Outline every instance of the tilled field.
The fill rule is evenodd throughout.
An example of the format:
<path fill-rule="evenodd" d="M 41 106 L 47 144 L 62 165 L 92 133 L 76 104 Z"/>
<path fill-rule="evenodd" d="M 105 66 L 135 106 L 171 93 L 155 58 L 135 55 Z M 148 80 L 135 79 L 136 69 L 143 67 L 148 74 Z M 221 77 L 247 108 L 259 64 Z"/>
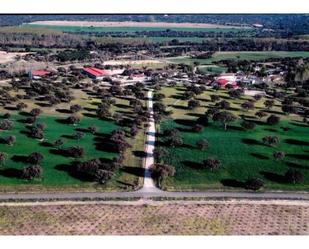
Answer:
<path fill-rule="evenodd" d="M 136 202 L 126 203 L 69 204 L 19 205 L 0 205 L 0 235 L 7 235 L 155 235 L 159 234 L 176 235 L 302 235 L 309 234 L 309 205 L 305 203 L 296 204 L 260 203 L 215 203 L 196 202 L 192 203 L 155 202 L 149 203 Z"/>

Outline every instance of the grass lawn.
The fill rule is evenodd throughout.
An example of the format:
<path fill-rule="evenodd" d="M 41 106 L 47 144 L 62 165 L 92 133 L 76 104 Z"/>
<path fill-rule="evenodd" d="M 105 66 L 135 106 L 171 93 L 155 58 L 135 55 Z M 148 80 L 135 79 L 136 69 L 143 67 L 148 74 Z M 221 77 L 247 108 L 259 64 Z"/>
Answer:
<path fill-rule="evenodd" d="M 139 177 L 133 174 L 127 173 L 120 169 L 106 186 L 101 186 L 77 177 L 72 172 L 72 167 L 71 163 L 79 159 L 70 158 L 56 153 L 51 143 L 60 137 L 65 140 L 64 148 L 75 145 L 83 146 L 85 150 L 85 156 L 81 159 L 82 161 L 96 158 L 111 159 L 117 155 L 117 153 L 111 152 L 100 144 L 100 139 L 109 134 L 115 129 L 120 128 L 111 121 L 103 121 L 96 118 L 86 117 L 82 117 L 81 121 L 77 126 L 60 123 L 58 117 L 52 116 L 43 116 L 39 117 L 39 122 L 43 122 L 47 125 L 44 142 L 38 140 L 33 138 L 28 138 L 24 132 L 26 129 L 21 121 L 26 118 L 21 115 L 16 115 L 12 117 L 15 124 L 14 130 L 8 131 L 1 131 L 1 137 L 12 135 L 16 135 L 16 142 L 13 147 L 5 144 L 0 144 L 0 151 L 6 153 L 7 159 L 4 166 L 0 167 L 0 189 L 4 191 L 10 191 L 11 189 L 23 191 L 51 189 L 56 190 L 75 189 L 87 189 L 91 190 L 100 189 L 111 190 L 120 189 L 126 186 L 133 188 L 137 187 L 139 183 Z M 28 165 L 24 161 L 23 157 L 28 155 L 33 152 L 40 152 L 45 156 L 42 165 L 44 171 L 42 180 L 31 182 L 16 177 L 17 171 Z M 139 134 L 135 139 L 128 142 L 134 143 L 133 147 L 125 153 L 126 159 L 124 163 L 124 167 L 141 167 L 141 159 L 133 154 L 133 151 L 143 150 L 144 140 L 143 130 Z M 76 131 L 86 129 L 89 125 L 94 125 L 98 127 L 98 134 L 93 134 L 86 132 L 85 137 L 78 141 L 71 137 Z"/>
<path fill-rule="evenodd" d="M 208 91 L 197 97 L 201 100 L 201 106 L 195 110 L 190 110 L 186 109 L 186 101 L 177 99 L 183 89 L 180 86 L 178 89 L 166 87 L 160 91 L 166 94 L 165 104 L 173 111 L 171 118 L 162 122 L 159 126 L 160 134 L 166 129 L 173 128 L 178 128 L 180 131 L 180 135 L 184 142 L 183 146 L 175 148 L 166 145 L 163 136 L 159 134 L 159 138 L 158 146 L 163 146 L 169 151 L 170 155 L 164 158 L 165 162 L 175 166 L 176 170 L 175 176 L 166 179 L 163 183 L 163 188 L 167 190 L 195 190 L 218 189 L 228 189 L 232 187 L 241 187 L 243 182 L 249 177 L 257 177 L 264 180 L 266 189 L 309 190 L 309 149 L 308 126 L 305 126 L 296 115 L 285 116 L 282 112 L 278 102 L 271 111 L 281 117 L 281 122 L 275 126 L 271 126 L 264 124 L 264 118 L 261 122 L 253 117 L 257 109 L 263 109 L 263 99 L 256 103 L 256 110 L 245 112 L 238 108 L 240 103 L 252 97 L 244 97 L 240 100 L 230 100 L 232 103 L 232 112 L 237 115 L 243 114 L 258 123 L 254 131 L 243 131 L 239 121 L 232 124 L 230 128 L 226 132 L 223 128 L 222 125 L 212 122 L 200 133 L 191 132 L 191 128 L 195 123 L 195 119 L 205 112 L 209 106 L 213 104 L 209 99 L 209 94 L 215 94 Z M 282 183 L 282 177 L 288 168 L 293 168 L 302 172 L 305 177 L 304 183 L 295 185 Z M 216 157 L 221 161 L 222 165 L 221 169 L 212 172 L 202 168 L 201 162 L 210 156 Z M 279 137 L 280 143 L 275 147 L 270 147 L 262 144 L 262 138 L 268 135 L 274 135 Z M 203 138 L 209 140 L 209 149 L 205 151 L 198 150 L 196 146 L 196 141 Z M 272 155 L 274 151 L 284 151 L 287 156 L 281 161 L 276 161 Z M 218 91 L 221 98 L 227 98 L 226 91 Z M 283 131 L 282 127 L 289 127 L 290 131 Z"/>
<path fill-rule="evenodd" d="M 6 153 L 7 160 L 4 165 L 0 166 L 0 191 L 43 191 L 47 190 L 56 191 L 78 190 L 97 191 L 132 190 L 138 188 L 142 180 L 141 176 L 142 158 L 144 147 L 144 131 L 142 128 L 135 138 L 127 138 L 128 142 L 133 146 L 125 152 L 125 160 L 122 168 L 117 171 L 114 176 L 106 185 L 102 186 L 78 177 L 72 172 L 72 164 L 76 159 L 67 157 L 57 154 L 51 144 L 57 139 L 62 138 L 65 140 L 64 148 L 76 145 L 84 147 L 86 153 L 84 157 L 79 160 L 84 161 L 96 158 L 111 159 L 118 155 L 104 146 L 102 139 L 116 129 L 121 128 L 112 121 L 104 121 L 97 118 L 94 114 L 100 100 L 79 90 L 75 90 L 74 95 L 75 99 L 69 104 L 62 103 L 54 107 L 42 107 L 40 102 L 34 102 L 30 100 L 25 101 L 29 107 L 23 112 L 11 111 L 11 118 L 14 122 L 14 128 L 9 131 L 0 131 L 0 137 L 6 137 L 10 135 L 16 136 L 16 142 L 14 146 L 10 146 L 0 142 L 0 151 Z M 30 182 L 17 177 L 18 170 L 28 165 L 23 162 L 26 156 L 33 152 L 41 152 L 44 156 L 42 166 L 44 171 L 42 180 Z M 47 127 L 44 133 L 45 137 L 43 142 L 33 138 L 29 138 L 25 132 L 27 130 L 23 121 L 26 117 L 27 112 L 36 107 L 42 108 L 43 112 L 39 117 L 38 122 L 45 123 Z M 80 114 L 81 118 L 81 122 L 75 126 L 62 123 L 61 121 L 69 115 L 60 110 L 68 109 L 71 104 L 80 104 L 84 109 Z M 115 98 L 116 104 L 112 106 L 111 113 L 117 112 L 128 116 L 133 112 L 130 108 L 128 100 L 120 98 Z M 86 129 L 91 125 L 98 126 L 98 133 L 94 135 L 84 130 L 86 136 L 78 141 L 71 137 L 76 131 Z M 1 114 L 9 111 L 1 107 Z M 22 89 L 15 93 L 22 93 Z"/>

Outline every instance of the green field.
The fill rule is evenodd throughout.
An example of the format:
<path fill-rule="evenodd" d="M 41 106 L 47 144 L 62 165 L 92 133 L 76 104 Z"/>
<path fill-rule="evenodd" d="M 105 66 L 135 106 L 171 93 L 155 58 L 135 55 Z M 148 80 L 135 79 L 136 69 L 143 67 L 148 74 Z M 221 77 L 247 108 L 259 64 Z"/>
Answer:
<path fill-rule="evenodd" d="M 52 107 L 44 106 L 44 102 L 35 102 L 31 99 L 23 101 L 29 106 L 22 112 L 10 111 L 0 106 L 0 118 L 3 113 L 9 112 L 12 114 L 11 119 L 14 123 L 14 129 L 7 131 L 1 130 L 0 137 L 4 138 L 10 135 L 16 136 L 16 144 L 10 146 L 4 143 L 0 143 L 0 152 L 6 153 L 6 160 L 4 165 L 0 166 L 0 191 L 41 191 L 48 190 L 52 191 L 77 190 L 97 191 L 132 190 L 139 187 L 142 179 L 138 169 L 142 167 L 142 155 L 144 148 L 145 138 L 143 129 L 141 129 L 135 138 L 128 137 L 127 141 L 133 146 L 125 152 L 125 159 L 121 169 L 117 171 L 112 179 L 104 186 L 82 179 L 74 174 L 74 169 L 71 164 L 77 160 L 84 161 L 96 158 L 111 159 L 118 154 L 111 151 L 104 144 L 104 138 L 116 129 L 121 128 L 112 121 L 104 121 L 97 118 L 95 114 L 96 106 L 101 100 L 94 96 L 90 96 L 84 92 L 77 89 L 72 90 L 75 99 L 70 103 L 62 103 Z M 24 162 L 26 156 L 34 152 L 40 152 L 44 157 L 42 162 L 43 174 L 43 180 L 28 181 L 21 179 L 16 176 L 19 170 L 28 165 Z M 40 108 L 44 112 L 38 117 L 38 122 L 45 123 L 47 127 L 44 133 L 44 142 L 28 137 L 26 125 L 23 121 L 27 118 L 27 113 L 33 108 Z M 67 148 L 71 146 L 78 145 L 85 149 L 85 156 L 80 159 L 69 158 L 58 154 L 52 144 L 55 140 L 61 138 L 65 141 L 63 148 Z M 61 111 L 56 110 L 67 110 L 71 104 L 79 104 L 84 108 L 79 115 L 81 116 L 81 122 L 76 125 L 71 125 L 61 122 L 69 115 Z M 111 108 L 111 113 L 119 113 L 123 116 L 128 116 L 132 115 L 132 111 L 129 105 L 129 101 L 122 98 L 114 98 L 116 102 Z M 73 139 L 71 136 L 79 130 L 85 132 L 85 137 L 79 140 Z M 97 134 L 93 135 L 86 130 L 90 125 L 95 125 L 98 129 Z M 20 94 L 25 94 L 21 88 L 16 91 L 12 91 L 11 95 Z"/>
<path fill-rule="evenodd" d="M 43 28 L 62 31 L 67 32 L 126 32 L 131 33 L 129 32 L 148 31 L 163 31 L 167 29 L 171 30 L 180 31 L 188 31 L 195 32 L 193 31 L 212 32 L 237 32 L 247 30 L 245 31 L 252 32 L 253 29 L 236 28 L 202 28 L 196 27 L 198 28 L 182 27 L 103 27 L 83 26 L 85 27 L 78 26 L 52 25 L 30 24 L 25 24 L 21 26 L 27 28 Z"/>
<path fill-rule="evenodd" d="M 245 60 L 258 61 L 262 61 L 266 59 L 277 58 L 285 58 L 289 57 L 300 58 L 308 58 L 309 56 L 309 52 L 307 51 L 278 51 L 258 52 L 252 51 L 244 52 L 240 52 L 237 51 L 233 52 L 217 52 L 211 57 L 213 58 L 205 59 L 198 59 L 187 57 L 179 57 L 167 58 L 167 60 L 175 63 L 194 64 L 192 63 L 197 62 L 203 65 L 209 65 L 215 62 L 217 62 L 223 60 Z"/>
<path fill-rule="evenodd" d="M 186 109 L 186 101 L 181 100 L 177 97 L 181 94 L 182 88 L 175 89 L 171 88 L 164 88 L 160 91 L 168 96 L 164 102 L 173 113 L 170 119 L 164 121 L 159 125 L 160 134 L 166 129 L 173 128 L 179 128 L 181 137 L 185 145 L 174 148 L 166 145 L 164 136 L 160 135 L 159 139 L 158 146 L 163 146 L 169 151 L 169 155 L 163 161 L 176 167 L 176 173 L 174 177 L 170 177 L 163 181 L 163 189 L 168 190 L 195 190 L 218 189 L 236 187 L 241 184 L 250 177 L 257 177 L 264 180 L 266 189 L 309 190 L 309 168 L 308 161 L 309 145 L 308 130 L 308 126 L 301 122 L 301 119 L 295 115 L 286 116 L 281 111 L 280 104 L 276 102 L 274 108 L 270 111 L 281 117 L 282 121 L 277 126 L 270 126 L 264 123 L 265 119 L 259 120 L 254 118 L 254 113 L 258 110 L 263 109 L 263 99 L 257 102 L 256 109 L 248 112 L 242 111 L 239 107 L 240 104 L 251 97 L 245 97 L 241 100 L 228 100 L 232 103 L 230 111 L 237 115 L 244 115 L 258 123 L 254 131 L 246 131 L 241 128 L 239 121 L 234 122 L 226 132 L 221 125 L 210 121 L 209 125 L 204 128 L 203 132 L 197 133 L 190 130 L 195 123 L 196 118 L 205 113 L 208 107 L 213 104 L 209 98 L 209 94 L 214 94 L 216 93 L 208 91 L 197 97 L 201 102 L 202 106 L 194 110 L 190 110 Z M 282 177 L 288 168 L 293 168 L 301 171 L 305 175 L 305 180 L 303 184 L 290 184 L 282 183 Z M 215 157 L 221 161 L 222 166 L 219 170 L 211 172 L 212 171 L 202 168 L 201 162 L 210 156 Z M 280 143 L 274 147 L 267 146 L 262 143 L 262 136 L 274 135 L 279 137 Z M 209 140 L 209 149 L 205 151 L 200 151 L 196 146 L 196 141 L 203 138 Z M 284 151 L 287 156 L 281 161 L 275 160 L 272 155 L 274 151 Z M 228 98 L 225 91 L 219 92 L 222 100 Z M 281 127 L 288 127 L 290 131 L 284 131 Z"/>
<path fill-rule="evenodd" d="M 254 29 L 246 28 L 247 29 L 241 28 L 193 28 L 183 27 L 179 28 L 169 27 L 95 27 L 87 26 L 83 27 L 79 26 L 66 26 L 30 24 L 24 24 L 19 27 L 20 29 L 29 30 L 35 30 L 49 30 L 74 33 L 80 33 L 84 32 L 87 33 L 101 33 L 110 32 L 127 33 L 131 33 L 145 31 L 164 31 L 168 29 L 176 31 L 201 32 L 212 32 L 216 33 L 220 32 L 224 33 L 227 32 L 231 32 L 238 33 L 242 36 L 252 36 L 256 33 Z M 144 37 L 131 37 L 138 39 L 144 39 L 148 41 L 155 42 L 167 42 L 176 39 L 182 42 L 196 42 L 200 43 L 206 41 L 208 38 L 194 37 L 158 37 L 146 36 Z"/>
<path fill-rule="evenodd" d="M 96 158 L 111 159 L 118 153 L 110 152 L 99 142 L 107 135 L 119 127 L 111 121 L 105 121 L 89 117 L 82 117 L 81 121 L 77 126 L 60 123 L 63 117 L 49 116 L 40 116 L 38 122 L 46 123 L 45 137 L 43 142 L 33 138 L 29 138 L 25 132 L 27 130 L 23 121 L 26 117 L 20 114 L 12 116 L 15 126 L 13 130 L 1 132 L 1 138 L 5 137 L 9 135 L 16 135 L 16 142 L 12 147 L 3 143 L 0 144 L 0 151 L 6 153 L 7 159 L 4 166 L 0 166 L 0 189 L 5 191 L 10 189 L 26 191 L 28 190 L 49 189 L 61 190 L 67 188 L 96 190 L 96 188 L 109 190 L 120 189 L 125 186 L 120 182 L 137 187 L 139 180 L 137 176 L 119 170 L 110 182 L 103 187 L 87 181 L 72 174 L 73 169 L 71 163 L 80 159 L 76 159 L 57 154 L 52 144 L 56 139 L 62 138 L 65 142 L 63 148 L 77 145 L 82 146 L 85 150 L 85 156 L 79 160 L 84 161 Z M 44 155 L 42 166 L 44 171 L 42 180 L 31 182 L 16 177 L 17 170 L 29 165 L 25 161 L 25 157 L 33 152 L 39 152 Z M 144 140 L 143 132 L 141 132 L 135 139 L 133 148 L 126 152 L 126 158 L 124 166 L 129 167 L 136 167 L 141 166 L 140 158 L 134 156 L 132 152 L 143 148 Z M 94 135 L 85 131 L 85 137 L 79 140 L 73 139 L 72 136 L 77 130 L 86 130 L 90 125 L 94 125 L 98 127 L 98 133 Z"/>

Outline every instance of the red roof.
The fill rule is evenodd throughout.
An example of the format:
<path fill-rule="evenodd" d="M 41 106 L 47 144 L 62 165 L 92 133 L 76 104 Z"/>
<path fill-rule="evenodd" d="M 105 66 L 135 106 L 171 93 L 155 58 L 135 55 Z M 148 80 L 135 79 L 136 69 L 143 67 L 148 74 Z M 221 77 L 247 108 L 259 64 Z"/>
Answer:
<path fill-rule="evenodd" d="M 90 67 L 86 68 L 83 68 L 84 71 L 94 76 L 98 77 L 103 76 L 109 75 L 111 74 L 106 71 L 107 70 L 102 70 L 94 67 Z"/>
<path fill-rule="evenodd" d="M 228 85 L 232 85 L 234 89 L 238 88 L 237 84 L 238 83 L 234 81 L 230 81 L 225 79 L 219 79 L 215 82 L 221 87 L 226 87 Z"/>
<path fill-rule="evenodd" d="M 45 70 L 34 70 L 31 72 L 32 76 L 45 76 L 49 74 L 50 74 L 50 72 Z"/>
<path fill-rule="evenodd" d="M 231 82 L 225 79 L 220 79 L 216 81 L 219 85 L 224 86 L 229 82 Z"/>
<path fill-rule="evenodd" d="M 144 77 L 144 74 L 142 73 L 140 74 L 132 74 L 131 77 L 135 77 L 139 78 Z"/>

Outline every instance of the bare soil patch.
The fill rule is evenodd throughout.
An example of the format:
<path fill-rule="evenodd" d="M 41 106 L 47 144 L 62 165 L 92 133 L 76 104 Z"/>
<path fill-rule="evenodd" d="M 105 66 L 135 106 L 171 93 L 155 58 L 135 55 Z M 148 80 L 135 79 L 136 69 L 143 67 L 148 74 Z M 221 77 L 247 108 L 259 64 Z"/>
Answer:
<path fill-rule="evenodd" d="M 130 203 L 89 203 L 77 204 L 67 203 L 47 205 L 1 205 L 0 210 L 0 235 L 7 235 L 131 235 L 157 235 L 161 234 L 178 235 L 304 235 L 309 234 L 309 204 L 304 204 L 269 203 L 237 203 L 205 203 L 201 202 L 185 203 L 176 203 L 160 202 L 146 203 L 138 201 Z"/>
<path fill-rule="evenodd" d="M 18 56 L 22 56 L 28 54 L 25 52 L 10 52 L 0 51 L 0 64 L 2 63 L 6 63 L 16 61 L 16 57 Z"/>

